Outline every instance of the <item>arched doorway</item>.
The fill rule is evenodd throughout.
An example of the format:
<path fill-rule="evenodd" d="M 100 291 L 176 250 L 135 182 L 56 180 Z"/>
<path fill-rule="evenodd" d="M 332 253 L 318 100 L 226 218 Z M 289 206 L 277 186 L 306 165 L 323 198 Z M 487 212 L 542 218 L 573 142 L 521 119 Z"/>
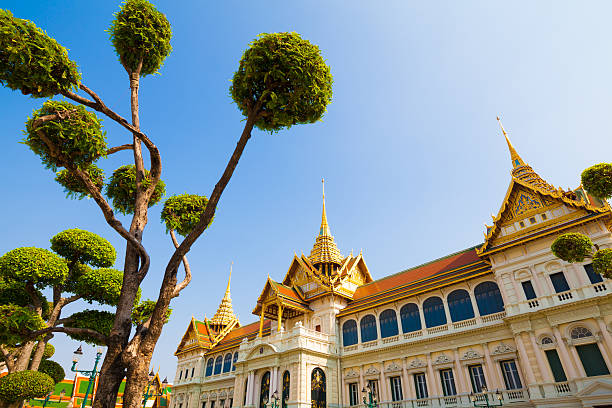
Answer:
<path fill-rule="evenodd" d="M 268 371 L 263 374 L 261 382 L 260 393 L 259 408 L 265 408 L 267 403 L 269 399 L 270 387 L 270 372 Z"/>
<path fill-rule="evenodd" d="M 287 406 L 287 401 L 289 400 L 290 390 L 290 375 L 289 371 L 285 371 L 283 375 L 282 386 L 281 404 L 281 408 L 286 408 Z"/>
<path fill-rule="evenodd" d="M 320 368 L 316 367 L 312 372 L 311 379 L 311 402 L 312 408 L 326 408 L 326 379 L 324 371 Z"/>

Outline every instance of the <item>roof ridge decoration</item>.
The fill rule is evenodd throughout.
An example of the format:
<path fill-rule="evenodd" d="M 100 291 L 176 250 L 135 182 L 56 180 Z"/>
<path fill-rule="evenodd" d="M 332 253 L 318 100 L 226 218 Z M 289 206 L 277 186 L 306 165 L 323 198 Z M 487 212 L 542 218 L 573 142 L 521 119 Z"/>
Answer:
<path fill-rule="evenodd" d="M 324 184 L 324 179 L 322 179 L 323 187 L 323 195 L 322 218 L 321 226 L 317 237 L 310 254 L 309 259 L 312 264 L 333 263 L 339 265 L 341 264 L 344 258 L 341 254 L 337 246 L 331 233 L 326 214 Z"/>
<path fill-rule="evenodd" d="M 233 310 L 230 290 L 231 276 L 232 273 L 233 261 L 230 266 L 230 271 L 226 290 L 217 311 L 213 317 L 210 322 L 211 325 L 219 327 L 219 332 L 225 331 L 223 329 L 231 325 L 236 321 L 239 321 Z"/>

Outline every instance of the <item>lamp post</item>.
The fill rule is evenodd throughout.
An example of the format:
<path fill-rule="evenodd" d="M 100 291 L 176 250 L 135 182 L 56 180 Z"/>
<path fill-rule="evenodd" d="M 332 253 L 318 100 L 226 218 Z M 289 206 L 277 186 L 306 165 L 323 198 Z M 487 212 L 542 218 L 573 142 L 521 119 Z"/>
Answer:
<path fill-rule="evenodd" d="M 162 385 L 162 390 L 160 393 L 156 393 L 152 390 L 150 388 L 155 378 L 155 374 L 152 369 L 148 376 L 148 381 L 146 390 L 143 396 L 143 407 L 146 407 L 147 402 L 150 397 L 157 397 L 165 395 L 167 393 L 166 389 L 168 382 L 165 377 L 161 385 Z"/>
<path fill-rule="evenodd" d="M 377 403 L 377 398 L 376 396 L 372 391 L 368 384 L 367 386 L 362 389 L 362 393 L 363 401 L 367 408 L 375 408 L 378 406 Z"/>
<path fill-rule="evenodd" d="M 481 393 L 484 395 L 484 401 L 477 401 L 477 394 L 470 393 L 470 399 L 474 407 L 488 407 L 486 408 L 502 406 L 503 402 L 502 401 L 503 397 L 502 393 L 498 390 L 495 391 L 494 395 L 489 402 L 489 396 L 486 391 L 488 391 L 486 387 L 482 387 Z"/>
<path fill-rule="evenodd" d="M 45 407 L 50 398 L 53 393 L 53 391 L 49 391 L 46 396 L 42 406 L 42 408 L 46 408 Z"/>
<path fill-rule="evenodd" d="M 59 397 L 60 395 L 59 401 L 61 405 L 62 400 L 66 393 L 66 390 L 64 389 L 63 388 L 60 392 Z"/>
<path fill-rule="evenodd" d="M 89 376 L 89 380 L 87 389 L 82 403 L 81 408 L 85 408 L 88 396 L 93 387 L 93 383 L 97 374 L 98 374 L 97 367 L 102 354 L 102 350 L 100 347 L 97 349 L 96 358 L 93 369 L 91 370 L 77 370 L 76 366 L 78 362 L 78 356 L 83 354 L 82 348 L 80 345 L 79 348 L 74 352 L 75 356 L 73 359 L 73 364 L 71 368 L 71 372 L 81 373 L 85 375 L 85 376 Z"/>
<path fill-rule="evenodd" d="M 264 403 L 267 408 L 279 408 L 279 399 L 277 390 L 276 392 L 275 390 L 269 401 L 265 400 Z"/>

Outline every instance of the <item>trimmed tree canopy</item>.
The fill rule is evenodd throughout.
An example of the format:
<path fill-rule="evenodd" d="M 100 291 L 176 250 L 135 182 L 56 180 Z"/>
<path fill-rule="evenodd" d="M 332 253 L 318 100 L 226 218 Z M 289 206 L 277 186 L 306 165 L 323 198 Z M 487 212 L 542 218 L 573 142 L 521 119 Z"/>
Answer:
<path fill-rule="evenodd" d="M 188 235 L 199 221 L 201 215 L 205 210 L 208 200 L 206 196 L 202 196 L 190 194 L 182 194 L 169 197 L 164 203 L 164 207 L 161 213 L 161 220 L 165 223 L 167 231 L 174 230 L 179 234 L 183 236 Z"/>
<path fill-rule="evenodd" d="M 52 378 L 55 384 L 59 383 L 61 381 L 65 378 L 65 372 L 61 365 L 54 361 L 43 359 L 40 363 L 38 371 L 46 374 Z"/>
<path fill-rule="evenodd" d="M 77 105 L 64 101 L 57 101 L 49 100 L 44 103 L 42 108 L 34 111 L 32 116 L 26 123 L 25 138 L 24 142 L 35 154 L 39 155 L 46 167 L 56 171 L 58 167 L 65 166 L 62 161 L 39 136 L 37 131 L 42 132 L 47 139 L 57 148 L 59 154 L 69 159 L 72 164 L 80 168 L 86 169 L 90 164 L 99 158 L 106 155 L 107 145 L 105 133 L 102 129 L 101 120 L 95 114 L 88 111 L 81 105 Z M 35 121 L 45 115 L 61 114 L 60 118 L 46 121 L 35 127 Z"/>
<path fill-rule="evenodd" d="M 113 174 L 106 189 L 106 195 L 112 199 L 113 207 L 118 211 L 124 214 L 133 214 L 136 197 L 136 171 L 134 165 L 126 165 L 118 168 Z M 149 201 L 148 206 L 150 207 L 158 203 L 165 194 L 165 183 L 161 180 L 159 180 Z M 143 188 L 147 188 L 151 183 L 148 170 L 145 170 L 145 176 L 142 183 Z"/>
<path fill-rule="evenodd" d="M 78 294 L 91 303 L 93 301 L 113 306 L 117 304 L 121 291 L 123 279 L 123 272 L 115 269 L 107 268 L 99 268 L 101 269 L 87 271 L 80 276 L 76 282 L 74 290 Z M 138 289 L 137 301 L 140 296 L 140 289 Z"/>
<path fill-rule="evenodd" d="M 67 50 L 46 34 L 32 22 L 14 17 L 9 11 L 0 9 L 0 84 L 34 97 L 49 97 L 79 86 L 80 78 L 76 64 L 68 58 Z"/>
<path fill-rule="evenodd" d="M 591 239 L 584 235 L 579 233 L 566 233 L 557 237 L 551 246 L 551 249 L 554 255 L 563 260 L 571 263 L 578 262 L 582 262 L 585 258 L 591 254 L 593 245 Z"/>
<path fill-rule="evenodd" d="M 132 321 L 134 325 L 143 324 L 151 316 L 156 305 L 156 301 L 150 300 L 145 300 L 134 307 L 132 311 Z M 172 308 L 168 308 L 166 315 L 165 323 L 167 323 L 172 313 Z"/>
<path fill-rule="evenodd" d="M 126 0 L 119 12 L 115 14 L 115 18 L 109 30 L 112 43 L 119 57 L 121 62 L 128 72 L 137 72 L 142 60 L 140 76 L 157 73 L 164 60 L 170 53 L 172 49 L 170 42 L 172 34 L 170 24 L 164 14 L 158 11 L 152 4 L 145 0 Z"/>
<path fill-rule="evenodd" d="M 78 177 L 68 170 L 64 169 L 56 173 L 55 180 L 64 187 L 64 190 L 69 198 L 81 199 L 85 197 L 89 197 L 90 195 L 82 181 Z M 81 170 L 87 173 L 89 177 L 98 190 L 102 191 L 104 184 L 104 171 L 92 163 Z"/>
<path fill-rule="evenodd" d="M 43 357 L 44 359 L 48 359 L 52 357 L 55 353 L 55 348 L 52 344 L 48 343 L 46 344 L 45 345 L 45 351 L 44 349 Z"/>
<path fill-rule="evenodd" d="M 12 373 L 0 378 L 0 399 L 6 402 L 11 403 L 19 401 L 26 400 L 37 397 L 43 397 L 54 389 L 55 385 L 54 380 L 48 375 L 42 372 L 28 370 Z"/>
<path fill-rule="evenodd" d="M 332 75 L 321 55 L 318 47 L 301 38 L 298 33 L 284 33 L 262 34 L 252 42 L 241 58 L 238 71 L 234 75 L 230 89 L 231 96 L 245 117 L 260 99 L 263 103 L 261 118 L 254 124 L 260 129 L 274 132 L 296 124 L 313 123 L 321 118 L 332 98 Z"/>
<path fill-rule="evenodd" d="M 593 267 L 594 271 L 601 274 L 607 278 L 612 278 L 612 249 L 607 248 L 601 249 L 596 252 L 593 257 Z"/>
<path fill-rule="evenodd" d="M 116 259 L 116 252 L 110 242 L 96 234 L 88 231 L 74 228 L 63 231 L 51 238 L 51 249 L 58 254 L 70 261 L 75 261 L 81 263 L 89 264 L 96 267 L 108 267 L 113 265 Z"/>
<path fill-rule="evenodd" d="M 72 314 L 64 325 L 66 327 L 89 329 L 93 330 L 101 334 L 108 336 L 112 329 L 115 316 L 113 313 L 105 311 L 90 310 L 86 309 L 86 310 Z M 68 336 L 78 341 L 83 341 L 92 344 L 99 344 L 98 340 L 90 336 L 71 333 L 67 333 Z"/>
<path fill-rule="evenodd" d="M 608 199 L 612 197 L 612 164 L 608 163 L 601 163 L 585 169 L 582 173 L 581 178 L 582 184 L 589 194 L 602 199 Z"/>
<path fill-rule="evenodd" d="M 0 279 L 0 305 L 12 305 L 25 307 L 33 304 L 33 301 L 30 295 L 25 288 L 25 283 L 20 281 L 5 281 Z M 46 298 L 44 296 L 40 291 L 36 290 L 36 293 L 42 305 L 42 316 L 44 319 L 48 318 L 49 312 L 49 305 Z"/>
<path fill-rule="evenodd" d="M 0 344 L 14 346 L 21 343 L 24 336 L 34 331 L 43 329 L 46 325 L 42 318 L 38 314 L 28 307 L 23 307 L 12 305 L 0 305 Z"/>
<path fill-rule="evenodd" d="M 24 282 L 30 282 L 39 287 L 50 285 L 60 284 L 64 282 L 68 275 L 68 267 L 65 261 L 57 255 L 47 250 L 33 247 L 21 247 L 8 252 L 0 258 L 0 276 L 6 279 Z"/>

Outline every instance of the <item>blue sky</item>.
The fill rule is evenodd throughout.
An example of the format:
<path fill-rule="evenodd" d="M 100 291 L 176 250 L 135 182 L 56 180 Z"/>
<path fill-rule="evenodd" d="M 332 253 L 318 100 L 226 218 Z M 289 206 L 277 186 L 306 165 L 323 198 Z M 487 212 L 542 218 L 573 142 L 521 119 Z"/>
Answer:
<path fill-rule="evenodd" d="M 319 46 L 334 75 L 334 98 L 322 122 L 300 126 L 272 135 L 256 130 L 222 199 L 214 223 L 188 254 L 195 275 L 191 284 L 173 303 L 174 313 L 158 344 L 152 363 L 173 381 L 176 363 L 173 353 L 192 315 L 201 318 L 214 314 L 225 288 L 230 262 L 234 262 L 231 297 L 242 324 L 257 320 L 251 313 L 268 273 L 280 281 L 295 251 L 309 253 L 321 221 L 321 177 L 325 177 L 328 219 L 342 254 L 362 249 L 373 277 L 378 278 L 482 242 L 484 226 L 498 210 L 509 181 L 510 159 L 495 118 L 500 115 L 518 152 L 548 182 L 564 188 L 578 186 L 580 171 L 592 164 L 610 160 L 612 73 L 610 2 L 502 2 L 324 1 L 210 2 L 206 1 L 155 1 L 173 25 L 173 51 L 158 75 L 144 78 L 141 84 L 141 126 L 160 148 L 168 193 L 210 194 L 242 130 L 241 116 L 228 94 L 229 81 L 247 44 L 261 32 L 295 31 Z M 20 143 L 26 117 L 43 103 L 4 88 L 0 90 L 0 169 L 4 172 L 0 254 L 21 246 L 49 247 L 49 237 L 72 226 L 87 229 L 108 238 L 123 255 L 125 245 L 105 223 L 92 200 L 69 201 L 37 157 Z M 129 118 L 129 85 L 105 32 L 120 2 L 4 0 L 2 5 L 18 17 L 33 20 L 66 47 L 82 73 L 85 84 L 99 93 L 107 104 Z M 152 257 L 151 270 L 143 285 L 144 296 L 157 296 L 161 274 L 171 253 L 171 242 L 159 220 L 160 206 L 152 207 L 144 241 Z M 68 369 L 77 343 L 56 335 L 57 359 Z M 111 145 L 128 143 L 129 134 L 106 119 L 106 128 Z M 108 174 L 131 158 L 127 151 L 99 163 Z M 87 346 L 85 359 L 93 359 L 94 349 Z"/>

